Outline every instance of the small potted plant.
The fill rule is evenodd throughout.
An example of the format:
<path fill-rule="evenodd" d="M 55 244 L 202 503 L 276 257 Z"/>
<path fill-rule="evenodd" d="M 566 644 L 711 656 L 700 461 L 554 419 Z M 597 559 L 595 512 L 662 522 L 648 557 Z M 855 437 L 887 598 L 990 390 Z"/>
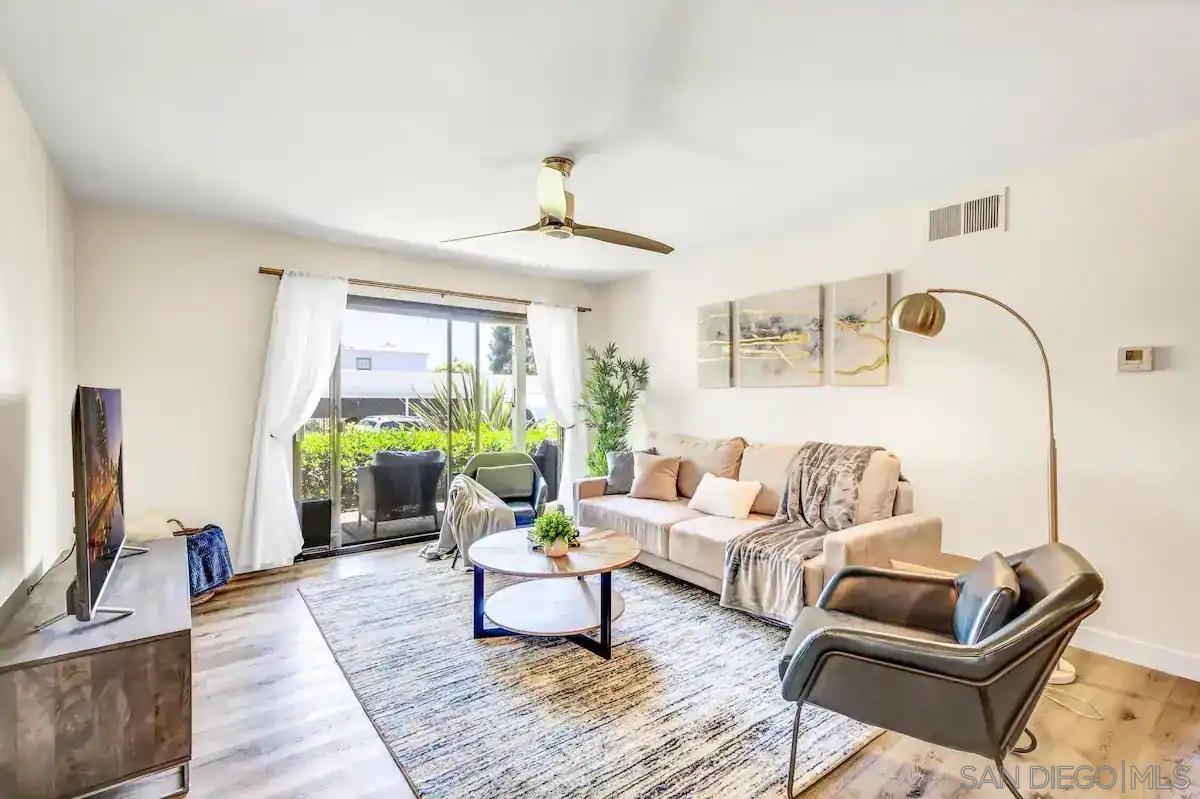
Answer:
<path fill-rule="evenodd" d="M 536 519 L 529 538 L 536 545 L 541 546 L 545 554 L 550 557 L 560 557 L 566 555 L 571 545 L 579 539 L 579 531 L 572 518 L 559 506 L 550 506 Z"/>

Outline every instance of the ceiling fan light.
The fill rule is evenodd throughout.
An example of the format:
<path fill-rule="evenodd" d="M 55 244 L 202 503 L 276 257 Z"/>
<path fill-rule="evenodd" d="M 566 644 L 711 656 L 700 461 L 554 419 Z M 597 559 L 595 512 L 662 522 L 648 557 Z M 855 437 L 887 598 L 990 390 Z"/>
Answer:
<path fill-rule="evenodd" d="M 556 239 L 566 239 L 573 237 L 573 232 L 570 227 L 561 224 L 549 223 L 540 228 L 540 232 L 548 237 Z"/>
<path fill-rule="evenodd" d="M 623 231 L 576 223 L 574 216 L 574 195 L 565 189 L 565 182 L 574 163 L 568 158 L 556 156 L 544 159 L 542 168 L 539 173 L 536 188 L 540 217 L 538 222 L 523 228 L 443 240 L 444 244 L 517 232 L 535 231 L 554 239 L 587 238 L 616 245 L 665 254 L 671 253 L 674 248 L 655 240 Z"/>

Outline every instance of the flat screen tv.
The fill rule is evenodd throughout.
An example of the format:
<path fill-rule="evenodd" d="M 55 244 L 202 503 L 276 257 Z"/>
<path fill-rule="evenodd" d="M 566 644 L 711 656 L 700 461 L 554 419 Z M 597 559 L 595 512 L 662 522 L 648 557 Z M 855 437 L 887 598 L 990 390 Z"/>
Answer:
<path fill-rule="evenodd" d="M 119 390 L 79 386 L 77 390 L 72 413 L 76 569 L 76 579 L 67 592 L 68 611 L 82 621 L 90 621 L 101 602 L 106 586 L 120 556 L 125 537 L 123 478 L 121 394 Z"/>

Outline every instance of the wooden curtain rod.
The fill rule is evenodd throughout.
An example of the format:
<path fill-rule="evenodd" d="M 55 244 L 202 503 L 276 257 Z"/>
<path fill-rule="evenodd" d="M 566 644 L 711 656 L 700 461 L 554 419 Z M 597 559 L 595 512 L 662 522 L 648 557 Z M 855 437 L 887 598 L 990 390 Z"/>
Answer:
<path fill-rule="evenodd" d="M 526 299 L 441 289 L 412 285 L 392 283 L 365 279 L 347 278 L 347 282 L 355 285 L 437 295 L 444 297 L 450 296 L 477 300 L 526 305 L 531 305 L 533 301 Z M 284 275 L 284 269 L 263 266 L 258 269 L 259 274 L 280 278 Z M 581 313 L 592 311 L 589 307 L 577 306 L 577 311 Z"/>

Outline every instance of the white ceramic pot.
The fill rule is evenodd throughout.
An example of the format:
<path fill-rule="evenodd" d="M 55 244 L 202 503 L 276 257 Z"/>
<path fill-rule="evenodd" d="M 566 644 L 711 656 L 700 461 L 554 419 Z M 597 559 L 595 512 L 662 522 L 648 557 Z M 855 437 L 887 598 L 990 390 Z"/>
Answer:
<path fill-rule="evenodd" d="M 547 556 L 552 557 L 561 557 L 566 555 L 569 550 L 569 544 L 567 540 L 563 539 L 556 539 L 551 543 L 544 546 L 544 551 Z"/>

